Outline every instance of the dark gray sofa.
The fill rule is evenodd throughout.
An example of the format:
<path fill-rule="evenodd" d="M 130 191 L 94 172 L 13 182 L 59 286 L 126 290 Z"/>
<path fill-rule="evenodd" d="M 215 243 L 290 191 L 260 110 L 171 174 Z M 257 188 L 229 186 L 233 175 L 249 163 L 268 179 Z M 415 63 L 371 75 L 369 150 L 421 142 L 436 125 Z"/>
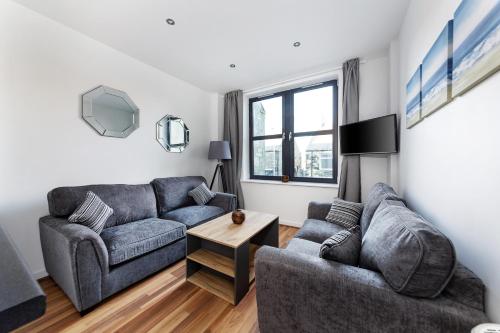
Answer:
<path fill-rule="evenodd" d="M 436 298 L 420 298 L 407 296 L 394 291 L 380 272 L 323 259 L 319 257 L 320 243 L 343 228 L 324 220 L 332 204 L 311 202 L 309 206 L 308 217 L 303 226 L 285 249 L 263 247 L 256 253 L 256 281 L 259 328 L 262 333 L 298 332 L 469 332 L 474 326 L 488 321 L 484 306 L 484 286 L 481 280 L 463 265 L 458 264 L 450 280 L 443 291 Z M 370 220 L 382 199 L 398 199 L 388 186 L 379 184 L 375 191 L 380 200 L 376 202 L 366 202 L 361 223 L 365 234 L 369 226 Z"/>
<path fill-rule="evenodd" d="M 222 215 L 236 209 L 236 197 L 231 194 L 217 193 L 216 197 L 205 206 L 197 206 L 192 198 L 188 196 L 188 192 L 206 180 L 202 177 L 192 177 L 155 178 L 150 184 L 134 185 L 96 185 L 56 188 L 48 193 L 49 215 L 41 218 L 39 224 L 43 255 L 47 272 L 64 291 L 78 310 L 83 313 L 109 296 L 185 257 L 186 238 L 185 233 L 187 229 Z M 67 219 L 83 200 L 88 190 L 95 192 L 115 213 L 108 219 L 104 230 L 99 234 L 84 226 L 72 223 L 68 223 Z"/>

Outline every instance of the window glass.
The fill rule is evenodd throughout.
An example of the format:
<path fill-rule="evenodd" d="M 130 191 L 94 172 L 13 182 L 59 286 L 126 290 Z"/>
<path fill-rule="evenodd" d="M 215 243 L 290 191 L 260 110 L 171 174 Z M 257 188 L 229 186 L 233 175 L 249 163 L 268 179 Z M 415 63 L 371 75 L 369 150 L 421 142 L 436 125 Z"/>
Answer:
<path fill-rule="evenodd" d="M 253 136 L 261 136 L 278 134 L 282 134 L 282 96 L 266 99 L 261 101 L 253 102 L 252 106 L 253 122 Z"/>
<path fill-rule="evenodd" d="M 282 176 L 282 139 L 269 139 L 267 140 L 257 140 L 253 142 L 253 150 L 254 174 L 262 176 Z"/>
<path fill-rule="evenodd" d="M 332 158 L 333 154 L 332 135 L 319 135 L 315 136 L 296 137 L 294 140 L 294 175 L 297 177 L 330 178 L 333 176 L 333 168 Z"/>
<path fill-rule="evenodd" d="M 326 87 L 298 92 L 293 95 L 294 103 L 294 129 L 295 133 L 324 130 L 331 130 L 333 127 L 333 101 L 332 86 L 328 86 Z"/>

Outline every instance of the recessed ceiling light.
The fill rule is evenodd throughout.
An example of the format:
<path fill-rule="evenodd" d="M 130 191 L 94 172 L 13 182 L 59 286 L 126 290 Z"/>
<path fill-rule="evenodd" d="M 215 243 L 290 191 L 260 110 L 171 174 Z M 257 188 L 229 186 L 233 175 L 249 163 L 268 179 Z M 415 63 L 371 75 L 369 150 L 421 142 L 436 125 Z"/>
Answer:
<path fill-rule="evenodd" d="M 232 68 L 236 68 L 236 65 L 234 64 L 230 64 L 229 67 Z"/>
<path fill-rule="evenodd" d="M 293 43 L 293 46 L 296 47 L 300 47 L 301 46 L 301 42 L 297 41 Z"/>
<path fill-rule="evenodd" d="M 171 25 L 175 25 L 175 21 L 171 18 L 167 18 L 166 21 L 167 24 Z"/>

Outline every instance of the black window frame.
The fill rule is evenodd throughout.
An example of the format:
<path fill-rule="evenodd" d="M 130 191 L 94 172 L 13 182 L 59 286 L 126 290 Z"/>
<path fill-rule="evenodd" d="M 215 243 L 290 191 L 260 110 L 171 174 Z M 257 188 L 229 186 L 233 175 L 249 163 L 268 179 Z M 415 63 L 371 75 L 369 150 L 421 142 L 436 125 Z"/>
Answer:
<path fill-rule="evenodd" d="M 281 176 L 276 176 L 254 175 L 254 141 L 270 139 L 282 139 L 282 175 L 288 175 L 290 180 L 295 182 L 324 183 L 337 184 L 338 164 L 338 90 L 337 79 L 327 81 L 303 87 L 286 90 L 267 95 L 251 98 L 249 100 L 249 143 L 250 179 L 281 181 Z M 321 130 L 296 133 L 294 130 L 294 107 L 293 98 L 294 94 L 311 90 L 332 86 L 333 102 L 332 110 L 333 116 L 332 130 Z M 294 143 L 296 137 L 312 136 L 313 135 L 332 135 L 332 178 L 304 177 L 294 177 Z M 279 97 L 282 96 L 282 133 L 271 135 L 254 136 L 253 129 L 253 103 L 267 99 Z"/>

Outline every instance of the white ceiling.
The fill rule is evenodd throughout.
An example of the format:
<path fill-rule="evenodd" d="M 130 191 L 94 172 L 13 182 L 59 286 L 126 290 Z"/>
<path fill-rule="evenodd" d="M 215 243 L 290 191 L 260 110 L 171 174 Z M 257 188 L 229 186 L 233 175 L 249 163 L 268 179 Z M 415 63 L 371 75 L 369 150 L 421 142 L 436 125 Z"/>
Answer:
<path fill-rule="evenodd" d="M 391 40 L 397 35 L 408 5 L 408 0 L 191 0 L 15 0 L 20 3 L 38 12 L 146 63 L 206 90 L 224 93 L 233 89 L 244 89 L 314 71 L 322 70 L 337 66 L 350 57 L 373 57 L 386 51 Z M 176 22 L 175 27 L 165 24 L 165 18 L 173 18 Z M 298 48 L 291 47 L 294 41 L 300 41 L 303 45 Z M 235 69 L 228 68 L 231 63 L 238 65 Z"/>

